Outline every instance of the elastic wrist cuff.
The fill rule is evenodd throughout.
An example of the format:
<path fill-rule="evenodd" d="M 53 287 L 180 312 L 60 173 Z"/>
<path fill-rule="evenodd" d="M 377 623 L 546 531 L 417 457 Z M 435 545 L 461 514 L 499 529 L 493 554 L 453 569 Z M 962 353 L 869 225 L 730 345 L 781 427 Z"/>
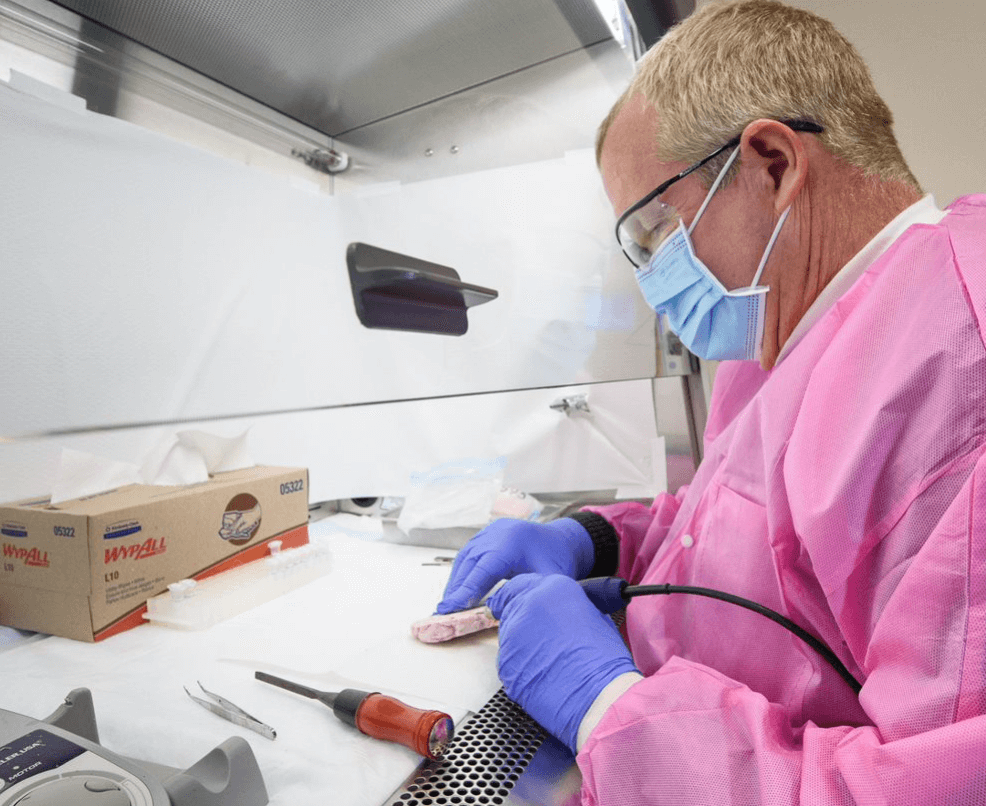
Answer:
<path fill-rule="evenodd" d="M 601 720 L 605 713 L 627 690 L 644 678 L 635 668 L 634 671 L 625 673 L 612 680 L 600 693 L 593 702 L 582 721 L 577 732 L 575 752 L 581 751 L 591 733 Z"/>
<path fill-rule="evenodd" d="M 587 532 L 593 542 L 595 561 L 588 577 L 609 576 L 614 575 L 618 569 L 619 551 L 619 538 L 614 528 L 607 520 L 597 513 L 586 511 L 577 511 L 566 516 L 580 524 Z"/>

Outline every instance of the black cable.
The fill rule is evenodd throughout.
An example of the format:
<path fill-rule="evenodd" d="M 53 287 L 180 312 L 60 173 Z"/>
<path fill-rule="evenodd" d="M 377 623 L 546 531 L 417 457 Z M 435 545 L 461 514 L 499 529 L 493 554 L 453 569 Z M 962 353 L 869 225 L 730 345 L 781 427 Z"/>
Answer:
<path fill-rule="evenodd" d="M 831 649 L 817 638 L 786 617 L 769 608 L 747 599 L 717 590 L 699 587 L 664 584 L 662 585 L 638 585 L 625 587 L 622 592 L 624 599 L 628 600 L 635 596 L 680 593 L 704 596 L 734 604 L 762 615 L 787 629 L 810 646 L 826 660 L 858 695 L 862 687 Z"/>

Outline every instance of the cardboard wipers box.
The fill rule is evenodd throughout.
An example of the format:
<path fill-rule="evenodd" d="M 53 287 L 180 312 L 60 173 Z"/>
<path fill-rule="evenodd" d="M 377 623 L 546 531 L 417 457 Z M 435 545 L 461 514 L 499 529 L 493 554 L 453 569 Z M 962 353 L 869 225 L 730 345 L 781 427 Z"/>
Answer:
<path fill-rule="evenodd" d="M 46 500 L 22 501 L 0 507 L 0 624 L 94 642 L 142 623 L 147 599 L 166 590 L 168 584 L 187 578 L 202 578 L 268 554 L 270 540 L 280 539 L 286 549 L 308 543 L 308 470 L 261 466 L 213 475 L 207 482 L 183 486 L 131 485 L 55 505 Z"/>

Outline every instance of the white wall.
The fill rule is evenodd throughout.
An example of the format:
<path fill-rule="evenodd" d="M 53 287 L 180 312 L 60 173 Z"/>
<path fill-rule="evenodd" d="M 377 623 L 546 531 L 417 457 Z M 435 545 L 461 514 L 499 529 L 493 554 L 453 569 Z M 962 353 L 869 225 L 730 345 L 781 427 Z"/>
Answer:
<path fill-rule="evenodd" d="M 944 207 L 960 195 L 986 192 L 986 82 L 983 77 L 984 36 L 986 32 L 986 4 L 967 0 L 946 0 L 942 2 L 920 2 L 916 0 L 867 0 L 863 2 L 838 2 L 834 0 L 801 0 L 797 4 L 829 18 L 860 51 L 869 64 L 876 85 L 895 115 L 895 129 L 905 157 L 919 181 Z"/>

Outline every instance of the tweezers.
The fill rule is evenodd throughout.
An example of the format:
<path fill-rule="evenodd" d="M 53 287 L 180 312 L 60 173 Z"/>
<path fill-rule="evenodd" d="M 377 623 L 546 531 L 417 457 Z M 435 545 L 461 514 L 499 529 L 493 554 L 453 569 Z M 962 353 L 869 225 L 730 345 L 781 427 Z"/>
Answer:
<path fill-rule="evenodd" d="M 194 695 L 185 687 L 183 688 L 191 699 L 213 713 L 218 715 L 237 725 L 250 729 L 271 740 L 276 739 L 276 733 L 274 729 L 251 715 L 228 700 L 205 689 L 201 682 L 197 681 L 200 688 L 212 701 L 206 700 Z"/>

